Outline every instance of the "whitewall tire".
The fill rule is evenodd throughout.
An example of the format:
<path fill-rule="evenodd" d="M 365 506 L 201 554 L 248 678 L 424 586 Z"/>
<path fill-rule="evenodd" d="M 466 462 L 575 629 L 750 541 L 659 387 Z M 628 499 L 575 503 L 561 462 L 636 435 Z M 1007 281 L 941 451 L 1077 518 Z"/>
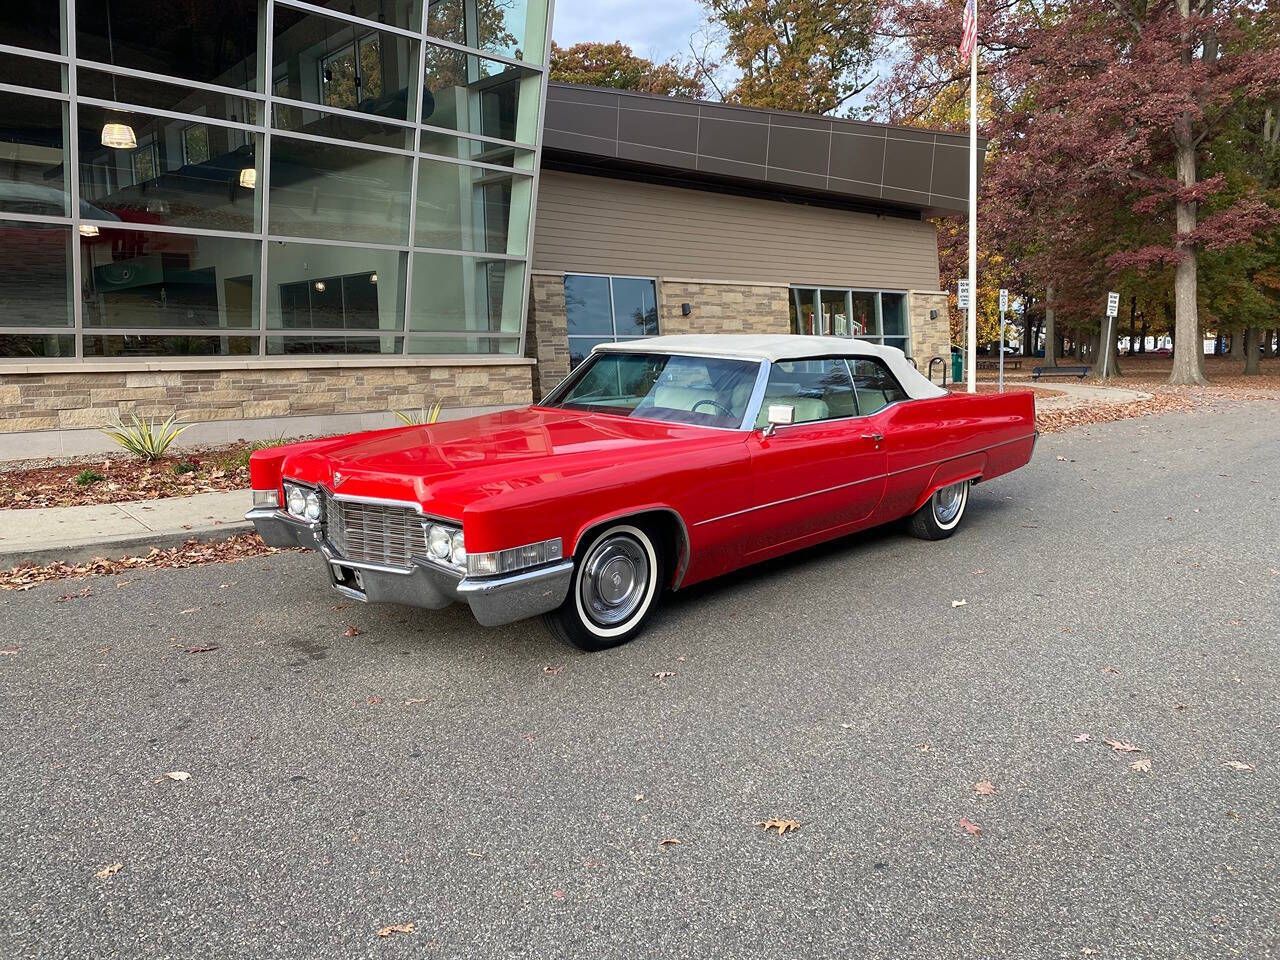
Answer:
<path fill-rule="evenodd" d="M 907 527 L 911 534 L 922 539 L 938 540 L 950 537 L 961 523 L 966 511 L 971 481 L 965 480 L 942 487 L 933 493 L 925 504 L 910 517 Z"/>

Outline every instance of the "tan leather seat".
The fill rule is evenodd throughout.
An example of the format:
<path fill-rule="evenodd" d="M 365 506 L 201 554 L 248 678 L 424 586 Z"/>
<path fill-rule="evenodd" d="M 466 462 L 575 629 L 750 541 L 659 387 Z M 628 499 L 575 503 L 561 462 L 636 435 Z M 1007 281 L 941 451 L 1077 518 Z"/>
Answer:
<path fill-rule="evenodd" d="M 699 401 L 708 400 L 715 401 L 717 397 L 715 391 L 710 388 L 703 388 L 676 386 L 658 386 L 654 392 L 653 400 L 654 406 L 691 412 Z M 714 407 L 707 405 L 698 409 L 710 413 L 718 412 Z"/>

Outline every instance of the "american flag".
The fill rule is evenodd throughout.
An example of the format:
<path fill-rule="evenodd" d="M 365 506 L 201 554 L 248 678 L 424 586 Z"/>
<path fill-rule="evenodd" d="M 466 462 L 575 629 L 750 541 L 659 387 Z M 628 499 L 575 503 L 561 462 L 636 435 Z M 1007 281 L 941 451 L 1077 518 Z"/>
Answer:
<path fill-rule="evenodd" d="M 963 17 L 962 30 L 962 38 L 960 48 L 961 59 L 965 61 L 969 60 L 976 44 L 977 30 L 975 0 L 966 0 Z"/>

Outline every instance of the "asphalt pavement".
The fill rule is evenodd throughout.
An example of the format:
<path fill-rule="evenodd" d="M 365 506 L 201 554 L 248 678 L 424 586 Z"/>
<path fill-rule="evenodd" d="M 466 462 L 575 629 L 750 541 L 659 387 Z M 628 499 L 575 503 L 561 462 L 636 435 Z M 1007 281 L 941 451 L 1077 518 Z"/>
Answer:
<path fill-rule="evenodd" d="M 1122 421 L 1043 437 L 1029 468 L 974 489 L 967 519 L 954 539 L 929 544 L 886 529 L 842 541 L 675 595 L 640 640 L 614 651 L 586 656 L 554 642 L 537 621 L 486 631 L 462 607 L 436 613 L 352 604 L 329 591 L 315 555 L 290 554 L 195 568 L 51 583 L 0 600 L 0 958 L 333 958 L 1274 957 L 1280 941 L 1280 403 Z M 774 817 L 800 823 L 783 837 L 756 825 Z"/>

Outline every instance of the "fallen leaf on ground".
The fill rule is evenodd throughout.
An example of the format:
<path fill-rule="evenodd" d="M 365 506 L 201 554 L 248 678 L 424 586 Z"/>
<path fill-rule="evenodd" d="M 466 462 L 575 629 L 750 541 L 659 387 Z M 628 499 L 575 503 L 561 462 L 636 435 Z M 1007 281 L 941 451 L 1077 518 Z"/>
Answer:
<path fill-rule="evenodd" d="M 1059 455 L 1055 457 L 1057 461 L 1066 462 L 1067 458 L 1063 456 Z"/>
<path fill-rule="evenodd" d="M 1073 742 L 1078 743 L 1086 743 L 1092 740 L 1091 734 L 1085 733 L 1079 733 L 1073 737 Z"/>
<path fill-rule="evenodd" d="M 1231 760 L 1229 761 L 1224 761 L 1224 764 L 1234 770 L 1241 771 L 1255 771 L 1257 766 L 1244 762 Z"/>
<path fill-rule="evenodd" d="M 181 782 L 189 779 L 191 775 L 185 771 L 171 771 L 164 774 L 153 782 L 159 783 L 167 779 L 173 781 Z"/>
<path fill-rule="evenodd" d="M 118 862 L 101 869 L 94 874 L 95 878 L 100 880 L 109 878 L 122 869 L 122 863 Z"/>
<path fill-rule="evenodd" d="M 366 703 L 369 705 L 378 705 L 384 703 L 384 698 L 377 695 L 371 695 L 366 698 Z"/>
<path fill-rule="evenodd" d="M 479 859 L 483 858 L 484 854 L 480 852 L 471 850 L 467 850 L 466 852 L 468 856 Z"/>
<path fill-rule="evenodd" d="M 967 599 L 958 599 L 952 601 L 952 607 L 954 608 L 962 606 L 967 605 Z"/>
<path fill-rule="evenodd" d="M 404 701 L 404 706 L 410 706 L 424 703 L 428 702 L 426 698 L 412 698 Z"/>
<path fill-rule="evenodd" d="M 976 783 L 974 787 L 975 793 L 979 795 L 988 796 L 994 795 L 996 791 L 994 786 L 989 780 L 983 780 Z"/>
<path fill-rule="evenodd" d="M 654 678 L 662 680 L 675 676 L 675 671 L 659 671 L 652 674 Z"/>
<path fill-rule="evenodd" d="M 1132 752 L 1142 752 L 1140 748 L 1126 741 L 1118 741 L 1104 738 L 1104 743 L 1113 749 L 1114 751 L 1127 753 Z"/>
<path fill-rule="evenodd" d="M 377 937 L 389 937 L 395 934 L 411 934 L 414 930 L 414 924 L 411 922 L 408 923 L 390 925 L 377 930 Z"/>
<path fill-rule="evenodd" d="M 18 648 L 7 648 L 5 649 L 0 649 L 0 656 L 5 656 L 16 655 L 20 652 Z"/>
<path fill-rule="evenodd" d="M 349 625 L 343 635 L 349 638 L 358 636 L 361 632 L 355 626 Z"/>
<path fill-rule="evenodd" d="M 180 612 L 181 615 L 191 614 L 198 611 L 201 608 L 197 607 L 191 607 L 193 608 L 188 608 L 181 611 Z"/>
<path fill-rule="evenodd" d="M 666 846 L 679 845 L 683 842 L 677 838 L 669 838 L 660 841 L 658 845 L 661 846 Z"/>
<path fill-rule="evenodd" d="M 192 646 L 185 648 L 185 652 L 189 654 L 196 654 L 216 651 L 219 647 L 215 644 L 207 644 L 205 645 Z"/>
<path fill-rule="evenodd" d="M 1150 772 L 1151 768 L 1151 762 L 1150 758 L 1144 757 L 1134 761 L 1130 764 L 1130 768 L 1139 772 Z"/>
<path fill-rule="evenodd" d="M 932 748 L 930 744 L 926 742 L 922 742 L 917 745 L 917 749 L 921 752 L 929 752 Z"/>
<path fill-rule="evenodd" d="M 634 802 L 643 802 L 645 798 L 644 793 L 637 793 L 634 797 Z"/>
<path fill-rule="evenodd" d="M 558 666 L 547 665 L 543 667 L 543 671 L 545 674 L 554 675 L 558 673 L 561 668 Z"/>
<path fill-rule="evenodd" d="M 979 836 L 984 832 L 980 826 L 966 818 L 960 818 L 959 825 L 972 836 Z"/>
<path fill-rule="evenodd" d="M 1119 675 L 1120 671 L 1116 668 L 1112 666 L 1108 665 L 1102 668 L 1102 672 L 1107 673 Z"/>
<path fill-rule="evenodd" d="M 767 820 L 758 822 L 756 825 L 763 828 L 767 832 L 770 830 L 776 830 L 778 835 L 781 836 L 789 831 L 793 831 L 799 828 L 800 823 L 791 819 L 782 819 L 774 818 Z"/>

